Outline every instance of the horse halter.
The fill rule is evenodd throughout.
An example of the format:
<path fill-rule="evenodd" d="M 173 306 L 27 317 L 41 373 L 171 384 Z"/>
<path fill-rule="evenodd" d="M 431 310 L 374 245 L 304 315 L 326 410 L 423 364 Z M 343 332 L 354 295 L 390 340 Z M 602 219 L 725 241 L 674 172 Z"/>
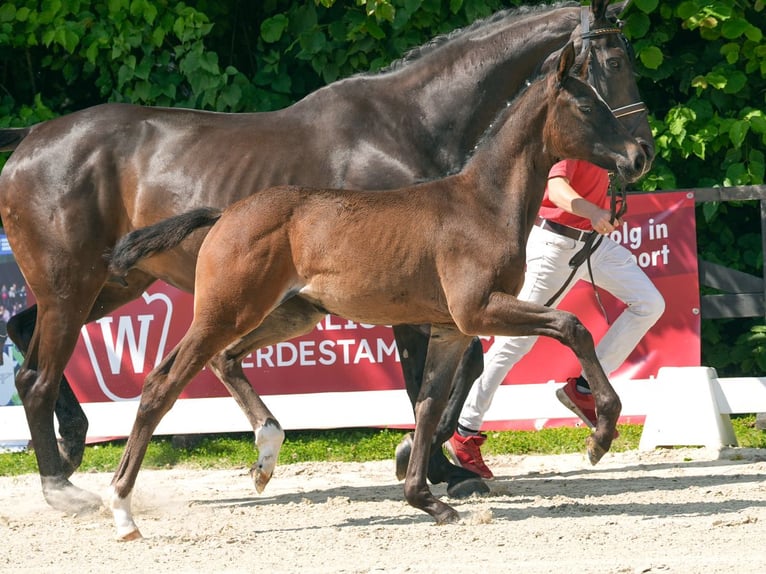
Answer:
<path fill-rule="evenodd" d="M 586 263 L 596 301 L 607 323 L 611 323 L 596 286 L 591 265 L 590 255 L 596 250 L 603 240 L 603 236 L 591 232 L 584 242 L 583 246 L 573 255 L 568 264 L 571 269 L 570 274 L 558 290 L 545 303 L 545 307 L 550 307 L 563 293 L 574 277 L 577 270 L 582 264 Z M 581 54 L 584 54 L 591 49 L 590 40 L 597 37 L 612 34 L 617 34 L 623 43 L 631 61 L 635 58 L 629 42 L 623 34 L 618 21 L 615 26 L 590 30 L 589 15 L 589 6 L 581 6 L 581 31 L 582 45 Z M 624 182 L 620 182 L 615 190 L 614 175 L 610 174 L 609 192 L 610 198 L 610 221 L 615 222 L 627 212 L 626 192 Z M 610 108 L 614 116 L 619 119 L 636 113 L 649 112 L 643 100 L 614 109 Z M 592 66 L 592 57 L 589 62 L 589 67 Z"/>
<path fill-rule="evenodd" d="M 615 26 L 590 29 L 589 6 L 581 6 L 581 36 L 582 42 L 581 55 L 590 50 L 590 41 L 594 38 L 611 34 L 618 35 L 622 42 L 631 61 L 635 60 L 634 59 L 633 51 L 629 42 L 622 32 L 619 21 L 615 22 Z M 642 100 L 638 102 L 612 109 L 610 108 L 614 116 L 619 119 L 637 113 L 648 112 L 648 108 Z M 588 65 L 592 67 L 592 57 Z"/>

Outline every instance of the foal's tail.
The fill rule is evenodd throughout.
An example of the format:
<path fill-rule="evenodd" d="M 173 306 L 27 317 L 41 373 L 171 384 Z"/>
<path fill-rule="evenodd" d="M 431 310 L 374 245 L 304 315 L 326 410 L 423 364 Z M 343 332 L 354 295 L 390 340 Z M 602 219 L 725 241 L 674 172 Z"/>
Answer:
<path fill-rule="evenodd" d="M 28 135 L 30 129 L 28 126 L 23 128 L 4 128 L 0 129 L 0 152 L 10 151 L 14 150 L 23 139 Z"/>
<path fill-rule="evenodd" d="M 139 261 L 147 257 L 172 249 L 181 243 L 186 237 L 199 228 L 212 226 L 221 216 L 223 210 L 212 208 L 199 208 L 161 221 L 153 225 L 134 230 L 121 238 L 110 252 L 106 254 L 106 258 L 109 262 L 110 271 L 118 277 L 122 277 Z"/>

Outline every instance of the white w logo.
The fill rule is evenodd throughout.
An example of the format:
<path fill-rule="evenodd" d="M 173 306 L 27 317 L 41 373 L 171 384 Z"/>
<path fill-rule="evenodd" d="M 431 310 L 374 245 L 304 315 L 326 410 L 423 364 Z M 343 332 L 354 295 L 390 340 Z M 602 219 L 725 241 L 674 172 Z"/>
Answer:
<path fill-rule="evenodd" d="M 96 321 L 100 325 L 111 373 L 115 375 L 121 373 L 121 369 L 124 346 L 127 339 L 132 367 L 135 374 L 143 373 L 145 369 L 144 363 L 149 327 L 154 315 L 138 315 L 136 318 L 140 324 L 139 337 L 137 342 L 133 326 L 132 317 L 126 316 L 119 317 L 116 341 L 113 339 L 111 326 L 113 321 L 113 317 L 105 317 Z M 159 356 L 155 362 L 159 360 Z"/>
<path fill-rule="evenodd" d="M 145 360 L 148 343 L 149 329 L 156 316 L 148 314 L 135 316 L 139 324 L 137 337 L 134 327 L 132 316 L 122 316 L 118 317 L 116 337 L 114 337 L 112 329 L 113 317 L 105 317 L 97 321 L 100 327 L 107 358 L 111 375 L 119 375 L 122 371 L 123 355 L 127 344 L 130 360 L 134 374 L 143 373 L 146 369 Z M 87 327 L 83 325 L 81 332 L 98 384 L 103 393 L 112 401 L 129 400 L 138 399 L 140 393 L 134 397 L 120 397 L 109 389 L 93 346 Z M 157 365 L 164 355 L 166 342 L 172 313 L 172 301 L 165 293 L 158 293 L 150 295 L 145 292 L 143 296 L 144 301 L 148 304 L 155 300 L 163 301 L 167 307 L 153 367 Z"/>

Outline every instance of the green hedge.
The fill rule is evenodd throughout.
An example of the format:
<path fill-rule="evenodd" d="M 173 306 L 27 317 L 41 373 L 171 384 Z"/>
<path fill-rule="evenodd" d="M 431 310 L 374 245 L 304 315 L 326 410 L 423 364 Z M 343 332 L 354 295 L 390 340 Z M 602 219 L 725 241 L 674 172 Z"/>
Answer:
<path fill-rule="evenodd" d="M 379 69 L 428 39 L 520 2 L 491 0 L 263 0 L 254 3 L 231 0 L 200 0 L 189 5 L 173 0 L 4 0 L 0 6 L 0 125 L 25 125 L 106 101 L 201 108 L 232 112 L 269 110 L 283 107 L 327 83 L 355 73 Z M 680 1 L 634 0 L 627 13 L 625 30 L 635 47 L 642 94 L 650 107 L 658 154 L 653 171 L 639 183 L 642 190 L 758 184 L 764 181 L 766 130 L 766 54 L 764 0 L 686 0 Z M 763 271 L 759 208 L 755 202 L 701 205 L 698 215 L 699 257 L 760 276 Z M 760 374 L 766 371 L 765 328 L 762 319 L 703 321 L 703 363 L 717 368 L 720 374 Z"/>

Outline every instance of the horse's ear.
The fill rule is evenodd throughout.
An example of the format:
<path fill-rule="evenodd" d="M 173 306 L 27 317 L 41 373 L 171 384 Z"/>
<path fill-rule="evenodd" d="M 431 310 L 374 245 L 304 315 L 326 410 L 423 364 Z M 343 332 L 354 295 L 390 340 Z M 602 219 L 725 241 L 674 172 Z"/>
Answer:
<path fill-rule="evenodd" d="M 592 0 L 591 5 L 591 12 L 593 15 L 593 19 L 594 23 L 604 19 L 606 13 L 607 5 L 609 4 L 609 0 Z"/>
<path fill-rule="evenodd" d="M 566 78 L 574 64 L 576 59 L 576 55 L 573 42 L 571 40 L 561 51 L 559 58 L 557 73 L 557 78 L 559 85 L 563 83 L 564 79 Z"/>
<path fill-rule="evenodd" d="M 623 0 L 620 2 L 616 2 L 609 5 L 607 9 L 608 16 L 612 19 L 617 19 L 624 14 L 627 9 L 631 4 L 632 0 Z"/>

